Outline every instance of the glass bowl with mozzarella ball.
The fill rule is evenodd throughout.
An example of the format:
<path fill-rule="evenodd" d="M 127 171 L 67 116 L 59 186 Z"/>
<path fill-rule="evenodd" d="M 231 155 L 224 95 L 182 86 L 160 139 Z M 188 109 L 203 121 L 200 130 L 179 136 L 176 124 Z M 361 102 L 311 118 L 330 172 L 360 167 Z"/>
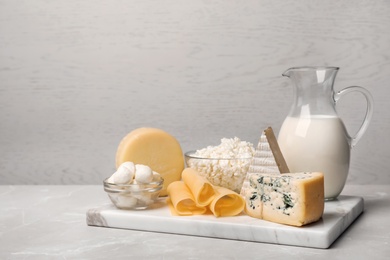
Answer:
<path fill-rule="evenodd" d="M 189 151 L 185 153 L 185 162 L 186 166 L 195 170 L 202 176 L 206 178 L 213 185 L 227 188 L 240 194 L 240 192 L 248 170 L 252 160 L 252 155 L 250 155 L 238 158 L 214 158 L 197 156 L 195 151 Z"/>
<path fill-rule="evenodd" d="M 129 184 L 120 184 L 110 183 L 107 177 L 103 182 L 105 191 L 108 195 L 113 204 L 119 209 L 132 210 L 140 210 L 149 208 L 152 205 L 158 200 L 161 191 L 163 187 L 164 179 L 160 176 L 154 177 L 152 182 L 146 183 L 133 182 Z"/>

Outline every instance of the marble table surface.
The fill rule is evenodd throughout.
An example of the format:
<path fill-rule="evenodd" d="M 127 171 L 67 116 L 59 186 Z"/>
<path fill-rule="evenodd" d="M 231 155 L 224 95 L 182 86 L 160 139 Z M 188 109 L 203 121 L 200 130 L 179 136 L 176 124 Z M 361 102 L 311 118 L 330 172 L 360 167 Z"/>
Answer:
<path fill-rule="evenodd" d="M 366 259 L 387 259 L 390 255 L 390 185 L 347 185 L 342 194 L 347 195 L 364 197 L 364 211 L 350 227 L 327 249 L 321 249 L 212 238 L 141 231 L 87 226 L 86 221 L 86 211 L 90 208 L 110 203 L 101 186 L 95 185 L 78 186 L 74 185 L 21 186 L 17 185 L 1 185 L 0 190 L 0 259 L 106 259 L 110 257 L 114 259 L 243 259 L 287 259 L 313 259 Z"/>

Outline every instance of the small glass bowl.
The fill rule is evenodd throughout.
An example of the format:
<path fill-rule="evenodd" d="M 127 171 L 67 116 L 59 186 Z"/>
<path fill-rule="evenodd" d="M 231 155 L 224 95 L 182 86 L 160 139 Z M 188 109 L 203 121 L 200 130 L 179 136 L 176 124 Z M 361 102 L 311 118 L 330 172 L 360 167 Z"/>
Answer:
<path fill-rule="evenodd" d="M 133 209 L 138 210 L 145 209 L 156 202 L 163 187 L 164 179 L 161 177 L 157 177 L 153 182 L 145 184 L 115 184 L 107 182 L 108 178 L 103 181 L 104 185 L 104 189 L 115 206 L 120 209 Z"/>
<path fill-rule="evenodd" d="M 251 162 L 253 157 L 247 158 L 204 158 L 195 156 L 195 151 L 190 151 L 185 153 L 185 162 L 187 167 L 194 169 L 199 172 L 199 174 L 207 179 L 211 183 L 214 185 L 224 187 L 234 191 L 240 193 L 241 189 Z"/>

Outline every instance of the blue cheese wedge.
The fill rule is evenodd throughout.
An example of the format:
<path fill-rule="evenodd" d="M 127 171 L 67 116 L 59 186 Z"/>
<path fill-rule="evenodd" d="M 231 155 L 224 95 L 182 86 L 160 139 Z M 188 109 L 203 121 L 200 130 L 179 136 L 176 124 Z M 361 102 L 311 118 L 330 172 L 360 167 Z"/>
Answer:
<path fill-rule="evenodd" d="M 318 172 L 305 172 L 301 173 L 287 173 L 278 175 L 265 173 L 253 174 L 249 179 L 249 187 L 243 195 L 246 202 L 245 212 L 250 216 L 273 222 L 295 226 L 302 226 L 319 220 L 322 216 L 324 209 L 324 178 L 322 173 Z"/>

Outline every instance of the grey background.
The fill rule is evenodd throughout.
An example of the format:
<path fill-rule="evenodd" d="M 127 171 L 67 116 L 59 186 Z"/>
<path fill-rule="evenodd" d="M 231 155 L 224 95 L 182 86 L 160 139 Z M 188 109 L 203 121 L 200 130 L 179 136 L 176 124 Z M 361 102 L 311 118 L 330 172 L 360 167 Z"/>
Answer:
<path fill-rule="evenodd" d="M 75 1 L 45 0 L 24 1 L 0 0 L 0 184 L 98 184 L 114 170 L 115 152 L 121 138 L 133 129 L 143 126 L 162 128 L 176 137 L 185 151 L 218 144 L 222 137 L 236 137 L 256 143 L 264 127 L 272 126 L 277 134 L 291 105 L 292 89 L 288 80 L 280 75 L 289 67 L 307 65 L 327 65 L 340 67 L 335 86 L 336 91 L 351 85 L 365 86 L 372 94 L 375 101 L 374 117 L 366 133 L 352 152 L 351 170 L 348 180 L 349 184 L 390 184 L 387 164 L 389 159 L 390 41 L 390 1 L 310 1 L 306 0 L 282 1 L 236 1 L 232 0 L 216 1 L 143 0 L 135 1 Z M 351 134 L 359 128 L 365 111 L 364 98 L 358 94 L 351 94 L 339 103 L 338 110 Z"/>

